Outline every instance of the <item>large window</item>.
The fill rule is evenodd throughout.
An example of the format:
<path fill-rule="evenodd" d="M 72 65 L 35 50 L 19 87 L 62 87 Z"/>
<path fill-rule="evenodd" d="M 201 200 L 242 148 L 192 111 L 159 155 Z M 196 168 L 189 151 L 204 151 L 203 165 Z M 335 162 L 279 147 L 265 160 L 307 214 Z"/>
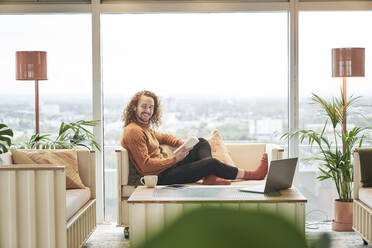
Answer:
<path fill-rule="evenodd" d="M 48 80 L 39 81 L 40 117 L 40 134 L 50 133 L 53 137 L 57 136 L 59 126 L 62 121 L 67 122 L 92 119 L 92 104 L 91 100 L 92 86 L 91 14 L 60 15 L 42 15 L 0 15 L 0 118 L 0 122 L 6 124 L 15 131 L 14 143 L 25 140 L 35 133 L 34 86 L 34 81 L 16 81 L 16 51 L 47 51 Z"/>
<path fill-rule="evenodd" d="M 372 118 L 371 107 L 372 88 L 370 83 L 372 79 L 368 69 L 372 66 L 370 59 L 372 56 L 372 33 L 368 31 L 372 22 L 372 12 L 368 11 L 351 11 L 347 12 L 301 12 L 299 18 L 299 78 L 300 100 L 300 128 L 312 129 L 320 131 L 323 126 L 324 120 L 324 116 L 320 115 L 317 107 L 310 103 L 311 93 L 315 93 L 330 100 L 331 96 L 339 96 L 342 85 L 342 78 L 332 78 L 332 66 L 331 49 L 342 47 L 366 47 L 366 61 L 365 66 L 367 75 L 363 78 L 347 78 L 347 93 L 349 98 L 351 95 L 363 97 L 360 102 L 356 110 L 363 113 L 365 118 L 358 117 L 354 115 L 348 118 L 348 127 L 370 125 Z M 318 164 L 314 162 L 306 163 L 302 162 L 299 171 L 299 186 L 301 191 L 308 199 L 307 209 L 310 214 L 307 219 L 314 219 L 323 220 L 329 218 L 333 215 L 333 199 L 337 198 L 337 193 L 331 180 L 320 182 L 315 178 L 319 175 L 317 167 Z M 317 150 L 305 145 L 300 145 L 300 157 L 302 158 L 311 156 Z"/>
<path fill-rule="evenodd" d="M 162 14 L 107 14 L 102 16 L 103 50 L 103 69 L 105 136 L 105 185 L 106 219 L 116 221 L 117 204 L 116 184 L 116 162 L 113 150 L 120 145 L 122 126 L 121 118 L 122 112 L 132 95 L 141 90 L 151 90 L 160 96 L 163 108 L 163 124 L 159 131 L 169 132 L 184 139 L 192 135 L 207 137 L 214 128 L 219 129 L 224 139 L 233 142 L 271 142 L 286 145 L 285 141 L 280 139 L 281 134 L 287 130 L 288 67 L 287 12 L 274 13 L 204 13 Z"/>

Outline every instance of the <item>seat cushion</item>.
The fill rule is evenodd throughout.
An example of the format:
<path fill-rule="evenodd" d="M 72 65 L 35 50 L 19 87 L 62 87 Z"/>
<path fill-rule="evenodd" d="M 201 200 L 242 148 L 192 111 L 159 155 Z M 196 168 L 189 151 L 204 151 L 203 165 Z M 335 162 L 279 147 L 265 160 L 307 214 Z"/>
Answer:
<path fill-rule="evenodd" d="M 84 188 L 86 189 L 72 189 L 66 190 L 66 220 L 69 220 L 80 208 L 84 206 L 84 204 L 88 202 L 91 196 L 91 193 L 89 188 Z"/>
<path fill-rule="evenodd" d="M 359 188 L 359 198 L 362 202 L 371 207 L 372 207 L 372 188 Z"/>

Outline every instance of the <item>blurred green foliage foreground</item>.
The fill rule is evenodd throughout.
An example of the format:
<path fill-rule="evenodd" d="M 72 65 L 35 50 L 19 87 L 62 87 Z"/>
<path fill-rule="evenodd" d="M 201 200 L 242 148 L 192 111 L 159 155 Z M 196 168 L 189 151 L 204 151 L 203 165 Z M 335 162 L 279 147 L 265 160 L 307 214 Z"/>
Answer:
<path fill-rule="evenodd" d="M 289 248 L 300 248 L 304 247 L 315 248 L 323 248 L 330 247 L 330 241 L 329 236 L 325 234 L 310 243 L 306 241 L 304 234 L 295 225 L 283 218 L 272 213 L 243 210 L 237 210 L 225 208 L 200 208 L 183 215 L 173 223 L 167 226 L 156 235 L 150 238 L 144 243 L 140 244 L 137 248 L 165 248 L 169 247 L 184 248 L 222 248 L 237 247 L 241 248 L 245 247 L 264 248 L 278 247 Z"/>

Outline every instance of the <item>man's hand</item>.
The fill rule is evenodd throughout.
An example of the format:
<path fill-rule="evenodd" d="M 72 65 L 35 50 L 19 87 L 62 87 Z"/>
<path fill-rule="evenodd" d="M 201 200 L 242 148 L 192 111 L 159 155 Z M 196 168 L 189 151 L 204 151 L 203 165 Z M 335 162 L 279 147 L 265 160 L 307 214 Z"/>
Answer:
<path fill-rule="evenodd" d="M 176 162 L 178 162 L 184 159 L 189 153 L 189 151 L 193 148 L 187 148 L 185 147 L 179 151 L 175 154 L 176 160 Z"/>

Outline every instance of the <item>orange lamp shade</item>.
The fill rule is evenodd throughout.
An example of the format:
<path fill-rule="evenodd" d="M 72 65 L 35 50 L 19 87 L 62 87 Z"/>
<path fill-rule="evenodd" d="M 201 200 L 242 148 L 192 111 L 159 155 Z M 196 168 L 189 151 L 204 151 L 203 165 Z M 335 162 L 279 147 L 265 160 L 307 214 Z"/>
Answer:
<path fill-rule="evenodd" d="M 16 51 L 16 80 L 47 80 L 47 72 L 46 51 Z"/>
<path fill-rule="evenodd" d="M 333 48 L 332 51 L 332 77 L 364 77 L 365 73 L 365 48 Z"/>

